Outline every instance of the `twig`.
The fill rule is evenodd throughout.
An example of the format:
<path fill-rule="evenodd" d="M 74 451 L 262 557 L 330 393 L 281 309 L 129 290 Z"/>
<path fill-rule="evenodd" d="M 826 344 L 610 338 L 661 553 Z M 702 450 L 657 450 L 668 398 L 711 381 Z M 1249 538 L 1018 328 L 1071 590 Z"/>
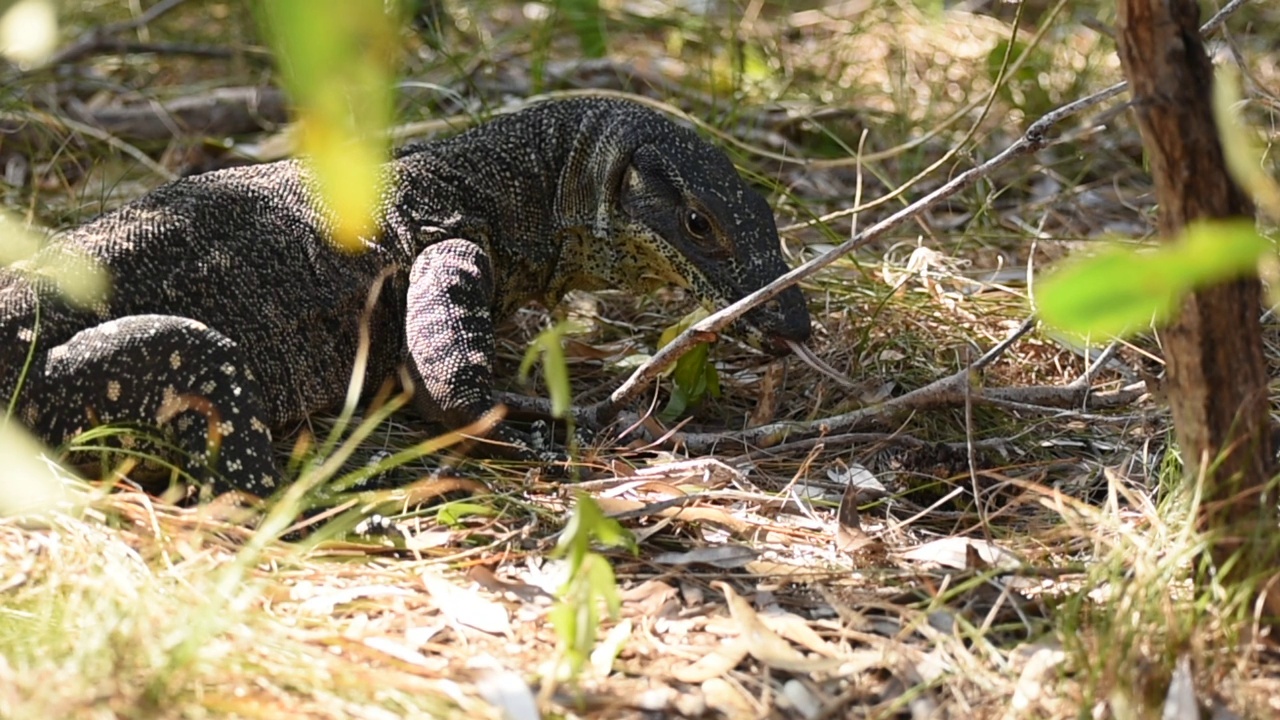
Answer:
<path fill-rule="evenodd" d="M 779 422 L 731 433 L 683 433 L 674 435 L 673 440 L 683 443 L 690 452 L 701 453 L 727 442 L 749 445 L 770 445 L 790 436 L 827 435 L 881 425 L 906 412 L 959 406 L 969 403 L 1059 416 L 1065 413 L 1080 416 L 1074 410 L 1088 403 L 1097 409 L 1129 405 L 1147 392 L 1145 386 L 1136 385 L 1109 392 L 1096 393 L 1087 385 L 1049 386 L 1021 386 L 988 389 L 970 382 L 974 374 L 995 360 L 1035 324 L 1029 319 L 1008 337 L 962 370 L 922 387 L 876 405 L 828 418 L 807 422 Z"/>
<path fill-rule="evenodd" d="M 186 55 L 195 57 L 218 58 L 229 58 L 237 53 L 227 47 L 176 42 L 142 42 L 112 37 L 100 37 L 93 47 L 82 54 L 140 54 L 173 55 Z"/>
<path fill-rule="evenodd" d="M 1013 332 L 1004 340 L 994 346 L 971 364 L 970 369 L 974 371 L 983 370 L 1006 352 L 1019 339 L 1032 329 L 1036 325 L 1035 317 L 1029 317 Z"/>
<path fill-rule="evenodd" d="M 765 448 L 750 451 L 741 457 L 751 460 L 792 452 L 808 450 L 818 445 L 827 445 L 834 448 L 845 448 L 853 446 L 889 446 L 900 445 L 912 448 L 928 448 L 940 445 L 954 452 L 964 451 L 969 444 L 965 442 L 941 443 L 922 439 L 908 434 L 897 432 L 847 432 L 795 440 Z M 1014 442 L 1011 438 L 991 438 L 974 440 L 971 445 L 977 449 L 991 449 L 1003 451 L 1013 446 Z"/>
<path fill-rule="evenodd" d="M 1112 342 L 1098 355 L 1097 359 L 1092 362 L 1081 375 L 1069 383 L 1067 387 L 1072 388 L 1091 385 L 1093 380 L 1116 353 L 1119 346 L 1119 342 Z"/>
<path fill-rule="evenodd" d="M 136 17 L 129 20 L 97 27 L 83 34 L 69 45 L 52 54 L 45 64 L 51 66 L 74 62 L 90 55 L 109 50 L 116 41 L 113 36 L 147 25 L 181 4 L 185 0 L 161 0 Z"/>
<path fill-rule="evenodd" d="M 910 412 L 957 407 L 965 402 L 965 385 L 975 368 L 971 366 L 921 388 L 879 404 L 832 417 L 805 422 L 783 421 L 737 431 L 705 433 L 670 431 L 662 439 L 681 445 L 691 454 L 710 453 L 727 444 L 744 446 L 749 457 L 809 448 L 818 443 L 844 443 L 893 442 L 900 436 L 907 445 L 926 442 L 899 435 L 857 431 L 868 428 L 882 427 Z M 1090 413 L 1079 409 L 1086 404 L 1097 410 L 1127 407 L 1148 393 L 1144 384 L 1138 383 L 1115 390 L 1099 392 L 1074 383 L 1064 386 L 1022 386 L 969 389 L 969 401 L 975 406 L 995 407 L 1013 411 L 1099 422 L 1115 422 L 1134 418 Z M 550 402 L 544 399 L 499 392 L 498 399 L 511 411 L 550 417 Z M 631 432 L 641 427 L 640 416 L 632 412 L 618 412 L 614 419 L 621 425 L 632 424 Z M 974 448 L 1007 447 L 1009 440 L 974 440 Z M 578 423 L 588 422 L 587 409 L 573 409 Z M 966 443 L 948 444 L 952 449 L 965 449 Z"/>
<path fill-rule="evenodd" d="M 963 414 L 964 420 L 966 466 L 969 475 L 970 485 L 979 519 L 979 526 L 985 534 L 989 534 L 990 528 L 987 507 L 978 478 L 977 454 L 974 446 L 973 383 L 966 383 L 962 386 L 964 398 Z M 1031 319 L 1023 323 L 1018 332 L 1011 334 L 1011 338 L 996 346 L 1006 345 L 1034 325 Z M 972 365 L 975 367 L 992 353 L 989 352 Z M 1026 4 L 1019 4 L 1019 13 Z"/>
<path fill-rule="evenodd" d="M 268 86 L 220 87 L 206 93 L 188 95 L 163 102 L 94 108 L 76 112 L 81 120 L 98 126 L 115 137 L 132 140 L 164 140 L 183 135 L 233 135 L 273 128 L 288 122 L 289 103 L 286 94 L 279 88 Z"/>
<path fill-rule="evenodd" d="M 885 402 L 832 417 L 806 422 L 782 421 L 735 432 L 709 433 L 670 432 L 667 439 L 683 445 L 692 453 L 707 452 L 724 443 L 738 443 L 749 446 L 771 446 L 788 437 L 815 435 L 820 439 L 835 433 L 847 433 L 863 428 L 881 426 L 906 412 L 970 405 L 994 406 L 1016 411 L 1110 421 L 1115 418 L 1091 415 L 1079 410 L 1087 405 L 1100 409 L 1128 406 L 1148 392 L 1140 382 L 1114 391 L 1098 392 L 1092 391 L 1091 380 L 1110 358 L 1115 348 L 1108 348 L 1079 378 L 1064 386 L 1023 386 L 988 388 L 972 383 L 971 379 L 1001 356 L 1035 326 L 1035 318 L 1028 318 L 1015 330 L 962 370 Z M 549 417 L 551 404 L 544 399 L 503 393 L 498 397 L 510 410 Z M 572 410 L 577 422 L 589 425 L 597 420 L 590 407 Z M 630 413 L 617 412 L 609 417 L 639 426 L 639 418 Z"/>

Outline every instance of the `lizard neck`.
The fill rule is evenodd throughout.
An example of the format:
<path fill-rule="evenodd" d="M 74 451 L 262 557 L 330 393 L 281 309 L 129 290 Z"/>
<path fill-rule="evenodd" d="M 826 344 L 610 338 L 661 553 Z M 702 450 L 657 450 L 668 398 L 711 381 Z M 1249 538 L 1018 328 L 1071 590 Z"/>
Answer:
<path fill-rule="evenodd" d="M 457 236 L 482 245 L 494 268 L 496 310 L 505 315 L 532 298 L 553 306 L 568 290 L 620 288 L 642 291 L 664 283 L 663 279 L 645 277 L 645 261 L 618 239 L 619 193 L 635 147 L 652 140 L 629 122 L 626 107 L 611 102 L 591 105 L 549 103 L 514 115 L 505 116 L 454 137 L 405 149 L 394 164 L 397 183 L 386 217 L 389 234 L 397 237 L 409 262 L 427 245 Z"/>

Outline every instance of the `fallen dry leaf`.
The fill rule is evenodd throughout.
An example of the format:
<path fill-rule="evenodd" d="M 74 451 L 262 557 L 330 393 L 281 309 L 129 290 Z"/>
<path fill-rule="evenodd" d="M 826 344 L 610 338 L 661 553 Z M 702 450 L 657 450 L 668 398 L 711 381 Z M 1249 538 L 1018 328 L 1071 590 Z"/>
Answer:
<path fill-rule="evenodd" d="M 1011 551 L 986 540 L 960 537 L 948 537 L 928 542 L 901 553 L 902 559 L 931 563 L 960 570 L 975 569 L 970 553 L 974 552 L 986 566 L 1008 569 L 1015 569 L 1022 564 Z"/>
<path fill-rule="evenodd" d="M 721 644 L 718 648 L 689 665 L 673 668 L 672 675 L 677 681 L 693 684 L 699 684 L 726 674 L 739 664 L 748 654 L 745 641 L 741 638 L 735 638 Z"/>
<path fill-rule="evenodd" d="M 700 563 L 722 568 L 739 568 L 756 559 L 758 552 L 748 547 L 737 545 L 720 545 L 715 546 L 696 548 L 686 552 L 659 553 L 652 558 L 653 563 L 669 565 L 686 565 Z"/>
<path fill-rule="evenodd" d="M 748 602 L 736 593 L 726 582 L 715 582 L 711 585 L 724 593 L 732 616 L 738 627 L 747 650 L 754 658 L 771 667 L 794 672 L 811 672 L 831 669 L 839 666 L 842 661 L 836 658 L 809 659 L 767 627 Z"/>
<path fill-rule="evenodd" d="M 442 577 L 429 573 L 422 573 L 421 578 L 424 586 L 440 612 L 446 617 L 455 623 L 491 634 L 500 635 L 509 635 L 511 630 L 509 614 L 506 608 L 483 597 L 478 592 L 459 587 Z"/>
<path fill-rule="evenodd" d="M 853 555 L 880 543 L 869 535 L 861 528 L 859 513 L 857 507 L 862 493 L 855 483 L 849 482 L 845 486 L 837 515 L 836 546 L 840 551 Z"/>

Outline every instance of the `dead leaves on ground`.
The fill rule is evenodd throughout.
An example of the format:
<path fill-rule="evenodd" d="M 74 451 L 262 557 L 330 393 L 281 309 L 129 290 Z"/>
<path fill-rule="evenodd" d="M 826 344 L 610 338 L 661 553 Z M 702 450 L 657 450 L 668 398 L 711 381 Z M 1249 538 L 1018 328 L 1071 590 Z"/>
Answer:
<path fill-rule="evenodd" d="M 953 693 L 975 661 L 968 653 L 965 628 L 1039 613 L 1005 582 L 1013 552 L 990 540 L 956 537 L 920 541 L 924 535 L 872 508 L 863 521 L 855 510 L 864 482 L 823 490 L 798 480 L 784 493 L 765 493 L 752 484 L 752 474 L 711 458 L 656 465 L 584 484 L 602 508 L 632 530 L 645 549 L 639 557 L 613 556 L 622 597 L 621 614 L 602 629 L 600 647 L 574 692 L 551 687 L 557 643 L 546 616 L 565 577 L 563 564 L 511 545 L 488 548 L 467 571 L 443 569 L 462 564 L 392 560 L 335 569 L 318 563 L 272 603 L 271 612 L 315 626 L 313 642 L 345 648 L 367 661 L 440 680 L 467 678 L 482 696 L 512 717 L 530 717 L 540 695 L 549 692 L 552 701 L 581 703 L 603 717 L 629 709 L 697 717 L 713 710 L 731 717 L 765 714 L 772 705 L 803 717 L 840 716 L 843 708 L 935 707 L 932 688 L 945 677 Z"/>

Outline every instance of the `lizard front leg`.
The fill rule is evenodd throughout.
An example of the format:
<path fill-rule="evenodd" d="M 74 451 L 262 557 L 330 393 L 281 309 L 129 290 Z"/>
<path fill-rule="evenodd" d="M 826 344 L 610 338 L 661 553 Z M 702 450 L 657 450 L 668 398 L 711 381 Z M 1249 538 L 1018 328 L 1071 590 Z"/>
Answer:
<path fill-rule="evenodd" d="M 492 268 L 485 250 L 469 240 L 451 239 L 431 245 L 419 254 L 411 269 L 406 311 L 406 337 L 409 370 L 415 384 L 414 402 L 420 414 L 453 430 L 476 421 L 494 405 L 492 383 L 495 348 L 492 312 L 494 289 Z M 561 458 L 557 453 L 537 453 L 526 435 L 500 424 L 490 431 L 480 454 L 515 459 L 548 461 Z"/>

